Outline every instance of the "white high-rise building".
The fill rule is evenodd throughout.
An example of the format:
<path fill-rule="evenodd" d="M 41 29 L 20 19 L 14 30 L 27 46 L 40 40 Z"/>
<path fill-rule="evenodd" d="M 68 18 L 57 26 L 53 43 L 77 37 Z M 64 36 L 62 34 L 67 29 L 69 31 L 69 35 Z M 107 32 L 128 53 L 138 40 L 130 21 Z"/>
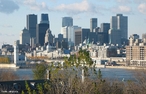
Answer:
<path fill-rule="evenodd" d="M 61 34 L 63 34 L 63 38 L 68 38 L 68 27 L 72 27 L 73 25 L 73 18 L 71 17 L 64 17 L 63 16 L 62 21 Z"/>
<path fill-rule="evenodd" d="M 68 28 L 68 39 L 69 45 L 72 45 L 73 46 L 75 42 L 75 31 L 81 29 L 81 27 L 75 26 L 71 26 L 69 27 Z"/>
<path fill-rule="evenodd" d="M 25 28 L 21 31 L 20 36 L 20 44 L 24 44 L 29 43 L 30 45 L 30 35 L 29 31 Z"/>
<path fill-rule="evenodd" d="M 61 30 L 61 34 L 63 34 L 63 38 L 68 38 L 68 27 L 66 26 L 64 27 L 62 27 Z"/>
<path fill-rule="evenodd" d="M 128 37 L 128 17 L 126 16 L 121 15 L 123 14 L 117 14 L 116 16 L 112 16 L 111 21 L 110 28 L 116 30 L 120 30 L 121 32 L 121 39 L 127 39 Z"/>
<path fill-rule="evenodd" d="M 19 52 L 18 43 L 19 45 L 18 41 L 15 41 L 14 44 L 14 64 L 16 64 L 16 66 L 19 62 Z"/>

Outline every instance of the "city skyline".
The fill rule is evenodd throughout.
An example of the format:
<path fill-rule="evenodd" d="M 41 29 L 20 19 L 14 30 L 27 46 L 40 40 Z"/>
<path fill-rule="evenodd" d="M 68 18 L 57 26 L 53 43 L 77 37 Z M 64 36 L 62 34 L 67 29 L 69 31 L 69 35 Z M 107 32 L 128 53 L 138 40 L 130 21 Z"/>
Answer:
<path fill-rule="evenodd" d="M 41 2 L 38 0 L 22 0 L 24 1 L 16 0 L 0 0 L 0 45 L 5 42 L 11 44 L 13 44 L 14 41 L 19 39 L 20 32 L 21 32 L 24 27 L 28 27 L 26 25 L 26 15 L 30 14 L 34 14 L 37 15 L 38 23 L 40 22 L 42 12 L 43 13 L 47 13 L 49 16 L 50 26 L 50 30 L 51 30 L 53 35 L 57 36 L 57 34 L 61 33 L 62 17 L 68 17 L 68 16 L 73 18 L 74 25 L 78 25 L 79 27 L 86 28 L 90 28 L 90 18 L 97 18 L 98 20 L 98 25 L 99 27 L 101 23 L 110 23 L 111 17 L 114 16 L 119 13 L 125 15 L 123 16 L 128 16 L 128 37 L 132 34 L 137 33 L 135 34 L 139 34 L 141 37 L 141 34 L 145 33 L 146 27 L 145 28 L 146 20 L 145 16 L 146 14 L 146 5 L 145 0 L 95 0 L 90 0 L 92 1 L 86 0 L 76 0 L 72 1 L 58 0 L 41 0 Z"/>

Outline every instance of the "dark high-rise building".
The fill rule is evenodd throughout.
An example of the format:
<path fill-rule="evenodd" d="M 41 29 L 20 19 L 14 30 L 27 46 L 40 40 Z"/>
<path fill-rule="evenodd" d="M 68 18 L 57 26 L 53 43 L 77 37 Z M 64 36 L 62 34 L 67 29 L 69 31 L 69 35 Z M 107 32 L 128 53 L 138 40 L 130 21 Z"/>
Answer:
<path fill-rule="evenodd" d="M 73 18 L 71 17 L 63 17 L 62 20 L 62 27 L 69 26 L 67 27 L 72 26 L 73 26 Z"/>
<path fill-rule="evenodd" d="M 37 38 L 37 44 L 40 44 L 42 47 L 44 45 L 45 39 L 46 30 L 49 28 L 49 24 L 43 23 L 41 23 L 37 25 L 37 36 L 36 34 Z"/>
<path fill-rule="evenodd" d="M 82 33 L 82 30 L 76 30 L 75 33 L 75 46 L 80 44 L 81 43 L 81 39 L 82 35 L 81 37 Z"/>
<path fill-rule="evenodd" d="M 101 26 L 101 32 L 105 32 L 108 33 L 108 31 L 110 28 L 110 23 L 102 23 Z"/>
<path fill-rule="evenodd" d="M 79 45 L 79 44 L 84 42 L 85 40 L 87 43 L 91 43 L 96 44 L 98 41 L 98 32 L 90 32 L 90 29 L 88 29 L 82 28 L 82 29 L 75 32 L 75 45 Z"/>
<path fill-rule="evenodd" d="M 103 42 L 105 43 L 109 43 L 109 37 L 108 32 L 110 28 L 110 23 L 102 23 L 101 25 L 101 29 L 102 35 L 100 32 L 100 35 L 104 36 L 104 38 Z"/>
<path fill-rule="evenodd" d="M 49 27 L 49 23 L 48 14 L 42 14 L 41 17 L 41 22 L 37 25 L 37 29 L 36 32 L 37 30 L 36 34 L 37 40 L 37 44 L 41 45 L 42 47 L 44 45 L 45 41 L 45 36 L 46 32 Z"/>
<path fill-rule="evenodd" d="M 90 32 L 94 32 L 92 31 L 98 26 L 97 23 L 97 18 L 91 18 L 90 21 Z"/>
<path fill-rule="evenodd" d="M 82 31 L 81 38 L 81 42 L 82 44 L 84 40 L 89 38 L 90 29 L 87 29 L 83 28 Z"/>
<path fill-rule="evenodd" d="M 121 39 L 124 38 L 122 39 L 127 39 L 128 37 L 128 17 L 127 16 L 123 16 L 123 14 L 117 14 L 116 16 L 112 16 L 111 21 L 110 28 L 116 30 L 121 30 Z"/>
<path fill-rule="evenodd" d="M 28 30 L 30 34 L 30 38 L 31 37 L 35 38 L 36 36 L 36 31 L 37 19 L 37 15 L 33 14 L 29 14 L 28 13 L 26 22 L 27 24 L 26 25 Z"/>
<path fill-rule="evenodd" d="M 88 36 L 89 40 L 89 43 L 91 43 L 95 44 L 97 42 L 98 38 L 97 33 L 95 32 L 89 32 Z"/>
<path fill-rule="evenodd" d="M 104 35 L 106 35 L 105 32 L 98 32 L 97 35 L 97 42 L 101 45 L 105 44 L 103 43 L 108 43 L 104 41 L 107 40 L 108 40 L 106 36 Z"/>
<path fill-rule="evenodd" d="M 68 49 L 68 42 L 67 42 L 64 40 L 62 40 L 61 45 L 61 49 Z"/>
<path fill-rule="evenodd" d="M 49 24 L 49 19 L 48 14 L 41 14 L 41 22 L 39 23 L 45 23 Z"/>
<path fill-rule="evenodd" d="M 58 34 L 58 41 L 60 41 L 60 43 L 63 39 L 63 34 Z"/>

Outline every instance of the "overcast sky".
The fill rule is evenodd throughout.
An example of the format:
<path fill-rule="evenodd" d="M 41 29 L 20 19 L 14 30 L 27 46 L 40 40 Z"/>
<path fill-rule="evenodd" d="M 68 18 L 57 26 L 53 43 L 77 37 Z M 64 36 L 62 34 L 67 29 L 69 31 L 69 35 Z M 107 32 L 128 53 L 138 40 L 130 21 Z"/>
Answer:
<path fill-rule="evenodd" d="M 19 36 L 21 31 L 25 26 L 26 28 L 26 15 L 29 14 L 34 14 L 38 15 L 38 22 L 39 24 L 40 20 L 41 13 L 48 13 L 49 15 L 50 24 L 50 28 L 52 31 L 52 33 L 56 35 L 61 32 L 61 25 L 62 17 L 66 16 L 70 16 L 73 17 L 74 25 L 77 25 L 84 28 L 90 28 L 90 18 L 98 18 L 98 25 L 99 27 L 101 23 L 110 23 L 111 16 L 115 16 L 118 13 L 125 15 L 123 16 L 128 16 L 128 29 L 129 35 L 133 34 L 135 33 L 140 35 L 141 37 L 141 34 L 146 33 L 146 0 L 0 0 L 0 44 L 4 43 L 8 43 L 13 44 L 14 41 L 19 39 Z"/>

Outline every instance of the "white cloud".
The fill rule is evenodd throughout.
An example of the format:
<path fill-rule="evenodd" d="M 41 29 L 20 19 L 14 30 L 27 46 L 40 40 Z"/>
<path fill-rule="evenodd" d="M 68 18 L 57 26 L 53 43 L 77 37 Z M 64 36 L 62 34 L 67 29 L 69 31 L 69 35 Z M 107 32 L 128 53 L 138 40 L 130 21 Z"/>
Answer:
<path fill-rule="evenodd" d="M 104 14 L 104 13 L 109 11 L 111 8 L 111 12 L 117 13 L 118 12 L 127 14 L 131 14 L 132 12 L 132 7 L 131 9 L 132 5 L 131 7 L 124 5 L 126 4 L 130 4 L 131 1 L 131 3 L 135 1 L 137 0 L 134 0 L 107 0 L 97 0 L 99 1 L 107 3 L 110 2 L 118 2 L 118 4 L 119 6 L 108 8 L 109 7 L 105 4 L 95 3 L 92 2 L 92 3 L 88 0 L 81 0 L 81 2 L 77 2 L 69 4 L 63 4 L 65 3 L 55 6 L 49 6 L 47 2 L 52 1 L 58 2 L 55 0 L 49 0 L 46 2 L 42 2 L 38 0 L 22 0 L 24 1 L 19 1 L 21 2 L 27 6 L 32 10 L 40 11 L 44 10 L 51 11 L 63 12 L 73 16 L 74 15 L 85 13 L 87 13 L 91 15 L 98 14 Z"/>
<path fill-rule="evenodd" d="M 146 0 L 134 0 L 132 1 L 136 4 L 140 4 L 146 2 Z"/>
<path fill-rule="evenodd" d="M 122 12 L 130 12 L 131 10 L 131 8 L 127 6 L 119 6 L 119 10 Z"/>
<path fill-rule="evenodd" d="M 119 3 L 122 3 L 127 4 L 131 3 L 131 0 L 115 0 Z"/>
<path fill-rule="evenodd" d="M 114 0 L 117 2 L 121 4 L 129 4 L 129 5 L 133 3 L 134 4 L 138 4 L 146 2 L 146 0 Z"/>
<path fill-rule="evenodd" d="M 131 14 L 132 13 L 132 9 L 130 7 L 126 6 L 117 6 L 119 7 L 115 7 L 111 8 L 111 11 L 115 13 L 120 13 Z"/>
<path fill-rule="evenodd" d="M 31 10 L 36 10 L 37 11 L 44 10 L 48 10 L 48 8 L 45 2 L 42 2 L 40 3 L 35 0 L 23 0 L 23 4 L 24 4 L 30 7 Z"/>
<path fill-rule="evenodd" d="M 143 3 L 139 5 L 138 8 L 139 12 L 144 13 L 142 14 L 146 14 L 146 3 Z"/>
<path fill-rule="evenodd" d="M 59 11 L 66 12 L 70 14 L 75 14 L 84 13 L 88 13 L 86 12 L 91 13 L 99 13 L 99 10 L 103 7 L 99 7 L 98 5 L 98 7 L 93 4 L 89 3 L 87 0 L 83 0 L 82 2 L 70 4 L 62 4 L 56 7 L 54 10 Z"/>
<path fill-rule="evenodd" d="M 33 4 L 37 1 L 35 0 L 24 0 L 23 2 L 26 4 Z"/>

